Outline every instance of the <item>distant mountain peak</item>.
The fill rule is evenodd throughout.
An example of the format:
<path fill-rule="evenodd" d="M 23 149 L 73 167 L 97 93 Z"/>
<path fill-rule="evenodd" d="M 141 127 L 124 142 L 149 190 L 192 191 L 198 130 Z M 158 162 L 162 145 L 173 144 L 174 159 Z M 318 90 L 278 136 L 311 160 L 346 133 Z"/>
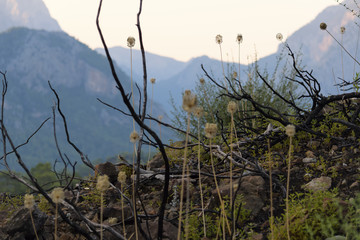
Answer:
<path fill-rule="evenodd" d="M 14 27 L 26 27 L 34 29 L 41 29 L 51 31 L 61 31 L 60 27 L 56 20 L 51 17 L 49 12 L 46 6 L 42 0 L 0 0 L 0 32 L 8 29 Z"/>

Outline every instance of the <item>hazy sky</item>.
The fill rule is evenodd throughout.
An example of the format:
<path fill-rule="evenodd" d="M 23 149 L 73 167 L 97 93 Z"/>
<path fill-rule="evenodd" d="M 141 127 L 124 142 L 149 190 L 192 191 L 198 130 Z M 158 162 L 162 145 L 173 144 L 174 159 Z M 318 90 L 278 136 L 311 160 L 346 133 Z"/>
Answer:
<path fill-rule="evenodd" d="M 145 49 L 150 52 L 184 61 L 203 55 L 219 59 L 220 55 L 219 47 L 215 42 L 215 36 L 221 33 L 224 41 L 222 45 L 224 60 L 238 60 L 238 45 L 235 40 L 238 33 L 242 33 L 244 41 L 241 45 L 241 63 L 247 63 L 248 59 L 253 60 L 255 51 L 259 57 L 268 55 L 276 51 L 279 43 L 274 36 L 280 31 L 286 37 L 315 18 L 318 13 L 328 6 L 337 4 L 336 0 L 245 0 L 143 0 L 143 12 L 141 16 L 141 20 Z M 95 21 L 99 0 L 43 0 L 47 6 L 51 14 L 58 22 L 63 30 L 92 48 L 100 47 L 101 43 L 96 28 Z M 108 46 L 126 46 L 126 40 L 128 36 L 133 36 L 138 39 L 137 29 L 135 25 L 139 1 L 135 0 L 104 0 L 102 13 L 100 21 Z M 137 41 L 135 48 L 140 47 Z"/>

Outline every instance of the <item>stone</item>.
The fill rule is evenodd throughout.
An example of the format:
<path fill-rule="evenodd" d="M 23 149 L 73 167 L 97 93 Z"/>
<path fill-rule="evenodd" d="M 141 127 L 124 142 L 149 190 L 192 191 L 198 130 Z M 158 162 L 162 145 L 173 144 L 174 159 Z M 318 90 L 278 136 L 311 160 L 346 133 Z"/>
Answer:
<path fill-rule="evenodd" d="M 315 156 L 313 152 L 309 150 L 309 152 L 308 150 L 305 154 L 307 159 L 308 158 L 315 158 Z"/>
<path fill-rule="evenodd" d="M 331 186 L 332 182 L 332 178 L 323 176 L 319 178 L 316 178 L 311 181 L 302 187 L 306 190 L 309 191 L 324 191 L 328 190 Z"/>
<path fill-rule="evenodd" d="M 122 219 L 122 213 L 123 211 L 124 213 L 124 219 L 126 219 L 132 216 L 132 211 L 131 207 L 127 205 L 125 199 L 124 202 L 124 207 L 122 212 L 121 203 L 122 202 L 117 202 L 112 204 L 108 207 L 105 207 L 103 213 L 103 217 L 104 219 L 113 218 L 115 217 L 119 219 Z"/>
<path fill-rule="evenodd" d="M 315 158 L 307 157 L 303 159 L 302 162 L 305 163 L 316 163 L 317 161 Z"/>
<path fill-rule="evenodd" d="M 349 188 L 352 190 L 359 187 L 359 183 L 357 182 L 353 182 L 350 186 Z"/>
<path fill-rule="evenodd" d="M 98 174 L 102 175 L 106 175 L 109 177 L 109 181 L 112 183 L 115 183 L 117 180 L 118 173 L 114 164 L 110 162 L 104 162 L 106 163 L 99 164 L 95 166 L 95 176 L 99 175 Z"/>
<path fill-rule="evenodd" d="M 337 235 L 337 236 L 327 238 L 324 240 L 346 240 L 347 238 L 346 237 Z"/>
<path fill-rule="evenodd" d="M 256 216 L 260 211 L 264 207 L 266 199 L 265 190 L 265 180 L 260 176 L 246 176 L 242 178 L 238 194 L 243 194 L 244 208 L 251 212 L 252 216 Z M 229 196 L 230 192 L 230 185 L 226 182 L 227 184 L 219 186 L 220 193 L 222 197 Z M 217 190 L 215 188 L 212 192 L 213 200 L 212 204 L 213 206 L 219 203 Z M 236 190 L 237 184 L 233 184 L 234 190 Z"/>
<path fill-rule="evenodd" d="M 148 163 L 147 166 L 147 170 L 152 170 L 162 168 L 164 165 L 165 164 L 162 156 L 161 153 L 156 154 Z"/>
<path fill-rule="evenodd" d="M 29 209 L 21 208 L 15 212 L 5 224 L 2 230 L 10 236 L 10 239 L 34 239 L 35 235 L 32 224 Z M 45 213 L 41 212 L 37 207 L 34 207 L 32 213 L 36 230 L 37 230 L 38 235 L 43 229 L 46 221 L 48 217 Z"/>

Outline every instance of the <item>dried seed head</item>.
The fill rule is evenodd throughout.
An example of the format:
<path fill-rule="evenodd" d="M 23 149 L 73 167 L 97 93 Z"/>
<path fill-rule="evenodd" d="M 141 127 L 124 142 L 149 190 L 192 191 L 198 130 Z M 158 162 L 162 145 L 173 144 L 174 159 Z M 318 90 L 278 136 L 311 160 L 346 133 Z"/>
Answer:
<path fill-rule="evenodd" d="M 276 35 L 276 39 L 280 41 L 284 40 L 283 39 L 283 35 L 281 33 L 277 33 Z"/>
<path fill-rule="evenodd" d="M 64 199 L 64 192 L 62 188 L 58 187 L 59 188 L 54 188 L 51 194 L 52 201 L 55 203 L 59 203 L 63 201 Z"/>
<path fill-rule="evenodd" d="M 30 194 L 25 194 L 24 199 L 24 207 L 28 209 L 32 209 L 35 204 L 34 196 Z"/>
<path fill-rule="evenodd" d="M 152 84 L 155 84 L 156 79 L 155 78 L 151 78 L 150 81 Z"/>
<path fill-rule="evenodd" d="M 227 112 L 231 114 L 234 114 L 237 110 L 237 106 L 236 102 L 232 101 L 230 101 L 227 106 Z"/>
<path fill-rule="evenodd" d="M 134 130 L 130 135 L 130 142 L 135 143 L 139 140 L 139 134 Z"/>
<path fill-rule="evenodd" d="M 135 43 L 135 38 L 130 36 L 130 37 L 127 38 L 127 46 L 131 48 L 134 47 Z"/>
<path fill-rule="evenodd" d="M 285 130 L 287 136 L 289 137 L 293 137 L 295 135 L 296 131 L 296 129 L 294 125 L 290 124 L 285 127 L 286 132 Z"/>
<path fill-rule="evenodd" d="M 97 184 L 96 186 L 97 190 L 102 191 L 100 192 L 105 192 L 109 187 L 110 186 L 109 177 L 106 175 L 100 175 L 97 180 Z"/>
<path fill-rule="evenodd" d="M 110 217 L 109 219 L 108 217 L 108 223 L 111 225 L 113 225 L 117 223 L 118 219 L 114 217 Z"/>
<path fill-rule="evenodd" d="M 117 177 L 118 182 L 121 182 L 119 183 L 124 184 L 126 181 L 126 173 L 124 171 L 120 171 L 118 174 L 118 179 Z"/>
<path fill-rule="evenodd" d="M 242 34 L 238 34 L 236 38 L 236 41 L 240 44 L 241 42 L 242 44 L 243 38 Z"/>
<path fill-rule="evenodd" d="M 238 75 L 236 71 L 234 71 L 233 74 L 233 78 L 236 79 Z"/>
<path fill-rule="evenodd" d="M 210 123 L 206 123 L 204 131 L 205 131 L 205 136 L 210 139 L 214 138 L 216 136 L 217 128 L 217 124 Z"/>
<path fill-rule="evenodd" d="M 159 121 L 162 121 L 163 117 L 163 115 L 159 115 L 158 118 Z"/>
<path fill-rule="evenodd" d="M 216 39 L 215 40 L 217 44 L 221 44 L 223 42 L 222 35 L 218 34 L 217 36 L 216 34 Z"/>
<path fill-rule="evenodd" d="M 204 112 L 203 107 L 199 106 L 197 106 L 197 108 L 196 106 L 193 112 L 194 114 L 197 118 L 201 118 L 203 116 Z"/>
<path fill-rule="evenodd" d="M 202 85 L 206 83 L 205 82 L 204 78 L 200 78 L 199 80 L 201 85 L 202 83 Z"/>
<path fill-rule="evenodd" d="M 189 113 L 191 113 L 193 111 L 197 104 L 197 100 L 196 95 L 195 95 L 189 90 L 185 90 L 185 92 L 183 96 L 183 102 L 182 106 L 185 111 Z"/>
<path fill-rule="evenodd" d="M 320 29 L 322 30 L 326 30 L 327 26 L 327 24 L 323 22 L 321 23 L 320 24 Z"/>
<path fill-rule="evenodd" d="M 340 29 L 341 34 L 344 34 L 346 29 L 346 28 L 342 26 Z"/>

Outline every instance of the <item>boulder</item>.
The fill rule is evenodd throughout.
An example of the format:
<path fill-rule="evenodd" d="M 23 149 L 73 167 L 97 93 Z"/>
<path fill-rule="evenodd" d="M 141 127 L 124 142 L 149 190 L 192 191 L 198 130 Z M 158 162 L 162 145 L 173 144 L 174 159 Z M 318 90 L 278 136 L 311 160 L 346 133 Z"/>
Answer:
<path fill-rule="evenodd" d="M 9 235 L 10 239 L 35 239 L 35 234 L 34 232 L 29 209 L 21 208 L 17 211 L 16 211 L 4 225 L 2 229 L 3 232 Z M 42 212 L 36 207 L 33 208 L 32 214 L 34 221 L 35 227 L 38 234 L 43 230 L 45 222 L 48 218 L 46 214 Z"/>
<path fill-rule="evenodd" d="M 316 178 L 311 181 L 302 187 L 306 190 L 309 191 L 324 191 L 328 190 L 331 186 L 332 182 L 332 178 L 323 176 L 319 178 Z"/>

